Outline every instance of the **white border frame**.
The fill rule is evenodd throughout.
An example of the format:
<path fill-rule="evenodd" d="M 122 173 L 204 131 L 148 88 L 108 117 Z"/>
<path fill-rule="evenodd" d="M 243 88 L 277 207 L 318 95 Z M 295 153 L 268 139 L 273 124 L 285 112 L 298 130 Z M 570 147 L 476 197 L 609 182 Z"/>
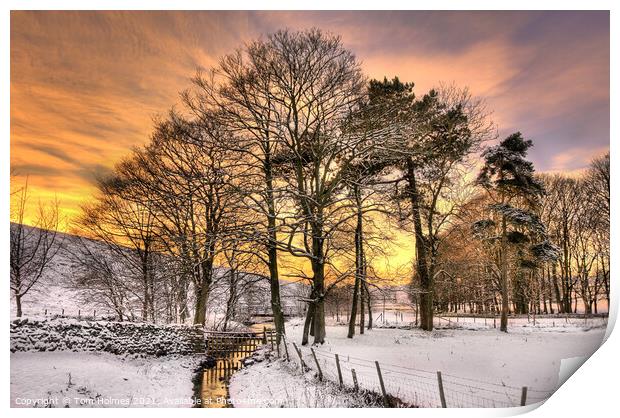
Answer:
<path fill-rule="evenodd" d="M 230 0 L 220 3 L 183 0 L 170 1 L 156 0 L 141 2 L 133 0 L 84 1 L 68 0 L 60 2 L 36 0 L 27 2 L 11 0 L 3 2 L 4 13 L 0 18 L 2 58 L 1 63 L 2 84 L 0 104 L 2 113 L 0 152 L 1 190 L 3 198 L 0 203 L 0 239 L 1 245 L 0 264 L 5 287 L 9 276 L 8 245 L 10 140 L 10 10 L 82 10 L 86 5 L 90 9 L 112 10 L 116 9 L 139 10 L 173 9 L 178 10 L 254 10 L 258 9 L 275 10 L 305 10 L 311 8 L 317 10 L 393 10 L 408 9 L 431 10 L 610 10 L 611 64 L 610 97 L 611 115 L 617 114 L 616 98 L 618 93 L 618 84 L 616 80 L 618 36 L 616 14 L 618 7 L 613 1 L 592 0 L 588 1 L 564 1 L 560 2 L 524 0 L 520 1 L 499 1 L 480 0 L 458 1 L 442 0 L 421 2 L 393 1 L 341 0 L 337 2 L 326 0 L 305 1 L 289 0 L 258 1 Z M 531 417 L 552 416 L 606 416 L 615 408 L 619 367 L 620 339 L 617 332 L 610 335 L 618 313 L 618 285 L 614 283 L 611 290 L 612 303 L 606 343 L 540 408 L 531 407 L 508 409 L 458 409 L 436 410 L 427 409 L 405 410 L 394 410 L 368 409 L 345 413 L 353 413 L 359 418 L 386 414 L 404 416 L 437 416 L 456 415 L 465 417 L 510 416 L 532 410 Z M 1 384 L 1 390 L 5 394 L 4 401 L 0 408 L 7 410 L 9 416 L 34 416 L 40 414 L 34 409 L 9 409 L 10 377 L 8 372 Z M 2 370 L 10 370 L 9 359 L 9 305 L 6 301 L 1 316 L 3 327 L 1 337 L 6 352 L 1 361 Z M 317 413 L 306 409 L 292 411 L 288 410 L 268 409 L 250 411 L 258 416 L 287 416 L 291 414 L 306 416 Z M 618 219 L 617 212 L 612 211 L 612 258 L 617 255 Z M 614 166 L 612 170 L 612 208 L 616 207 L 616 181 L 620 179 Z M 70 415 L 85 412 L 64 409 L 46 412 L 50 416 Z M 245 416 L 248 410 L 228 409 L 217 413 L 222 415 Z M 148 409 L 149 416 L 169 416 L 171 409 Z M 180 410 L 177 414 L 200 415 L 214 413 L 196 409 Z M 616 121 L 611 117 L 610 138 L 617 137 L 618 130 Z M 93 416 L 100 417 L 108 416 L 110 411 L 103 409 L 92 409 Z M 135 409 L 130 412 L 122 410 L 112 411 L 123 416 L 136 413 Z M 612 140 L 610 146 L 611 154 L 615 156 L 614 144 Z"/>

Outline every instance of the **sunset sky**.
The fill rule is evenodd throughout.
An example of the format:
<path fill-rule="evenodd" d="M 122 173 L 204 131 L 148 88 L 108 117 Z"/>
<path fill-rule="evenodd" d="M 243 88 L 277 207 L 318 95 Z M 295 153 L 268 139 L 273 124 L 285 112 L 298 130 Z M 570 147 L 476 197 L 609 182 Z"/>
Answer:
<path fill-rule="evenodd" d="M 518 129 L 536 143 L 531 155 L 538 171 L 575 171 L 584 168 L 592 157 L 609 150 L 609 12 L 61 12 L 11 12 L 11 166 L 20 182 L 28 174 L 32 203 L 57 196 L 63 213 L 69 220 L 92 192 L 92 177 L 108 169 L 133 146 L 147 142 L 153 118 L 179 103 L 179 91 L 189 87 L 189 80 L 198 66 L 209 68 L 222 55 L 250 40 L 282 28 L 298 29 L 316 27 L 342 35 L 343 43 L 357 55 L 369 77 L 398 76 L 403 80 L 415 82 L 418 95 L 442 81 L 470 87 L 472 93 L 486 99 L 502 136 Z"/>

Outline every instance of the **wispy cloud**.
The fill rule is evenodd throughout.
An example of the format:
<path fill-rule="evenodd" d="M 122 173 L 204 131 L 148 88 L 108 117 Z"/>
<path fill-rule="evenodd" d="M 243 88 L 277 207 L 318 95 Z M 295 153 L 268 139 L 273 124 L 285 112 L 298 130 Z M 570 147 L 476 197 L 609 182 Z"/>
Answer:
<path fill-rule="evenodd" d="M 531 155 L 540 171 L 577 170 L 584 167 L 595 152 L 604 152 L 609 146 L 609 12 L 237 12 L 34 12 L 11 12 L 11 165 L 29 176 L 33 191 L 42 196 L 58 195 L 67 213 L 75 213 L 80 202 L 92 191 L 93 177 L 109 168 L 133 146 L 147 142 L 154 114 L 162 114 L 179 102 L 178 92 L 188 87 L 196 67 L 210 67 L 219 57 L 248 41 L 278 29 L 318 27 L 341 35 L 344 43 L 356 53 L 370 77 L 397 76 L 415 83 L 419 95 L 442 81 L 470 87 L 473 93 L 486 98 L 502 135 L 518 129 L 536 143 Z"/>

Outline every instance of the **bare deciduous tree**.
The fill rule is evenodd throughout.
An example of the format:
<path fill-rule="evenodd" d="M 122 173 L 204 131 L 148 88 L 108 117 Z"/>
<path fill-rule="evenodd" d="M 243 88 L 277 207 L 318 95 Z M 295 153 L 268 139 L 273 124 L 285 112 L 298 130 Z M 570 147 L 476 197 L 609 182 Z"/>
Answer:
<path fill-rule="evenodd" d="M 58 201 L 46 206 L 40 203 L 38 207 L 38 212 L 31 227 L 24 224 L 26 213 L 26 206 L 28 198 L 28 180 L 21 189 L 15 191 L 13 205 L 11 212 L 10 239 L 10 285 L 16 304 L 16 313 L 17 317 L 22 317 L 22 299 L 40 280 L 50 265 L 61 244 L 57 231 L 59 224 Z"/>

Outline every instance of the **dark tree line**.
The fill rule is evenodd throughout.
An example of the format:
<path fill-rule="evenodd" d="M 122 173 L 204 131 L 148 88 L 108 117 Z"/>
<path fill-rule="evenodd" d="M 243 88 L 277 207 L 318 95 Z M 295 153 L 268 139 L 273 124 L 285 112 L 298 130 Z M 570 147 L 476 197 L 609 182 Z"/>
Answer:
<path fill-rule="evenodd" d="M 525 158 L 527 150 L 532 144 L 516 133 L 487 152 L 486 163 L 478 180 L 485 192 L 475 194 L 465 205 L 462 218 L 449 230 L 453 239 L 446 241 L 440 250 L 440 258 L 447 275 L 436 304 L 437 309 L 451 311 L 461 310 L 474 313 L 502 312 L 502 329 L 506 330 L 506 318 L 509 313 L 521 314 L 574 313 L 579 310 L 587 314 L 599 312 L 599 304 L 604 300 L 607 312 L 609 302 L 609 154 L 594 159 L 582 175 L 545 174 L 535 175 L 531 164 Z"/>

